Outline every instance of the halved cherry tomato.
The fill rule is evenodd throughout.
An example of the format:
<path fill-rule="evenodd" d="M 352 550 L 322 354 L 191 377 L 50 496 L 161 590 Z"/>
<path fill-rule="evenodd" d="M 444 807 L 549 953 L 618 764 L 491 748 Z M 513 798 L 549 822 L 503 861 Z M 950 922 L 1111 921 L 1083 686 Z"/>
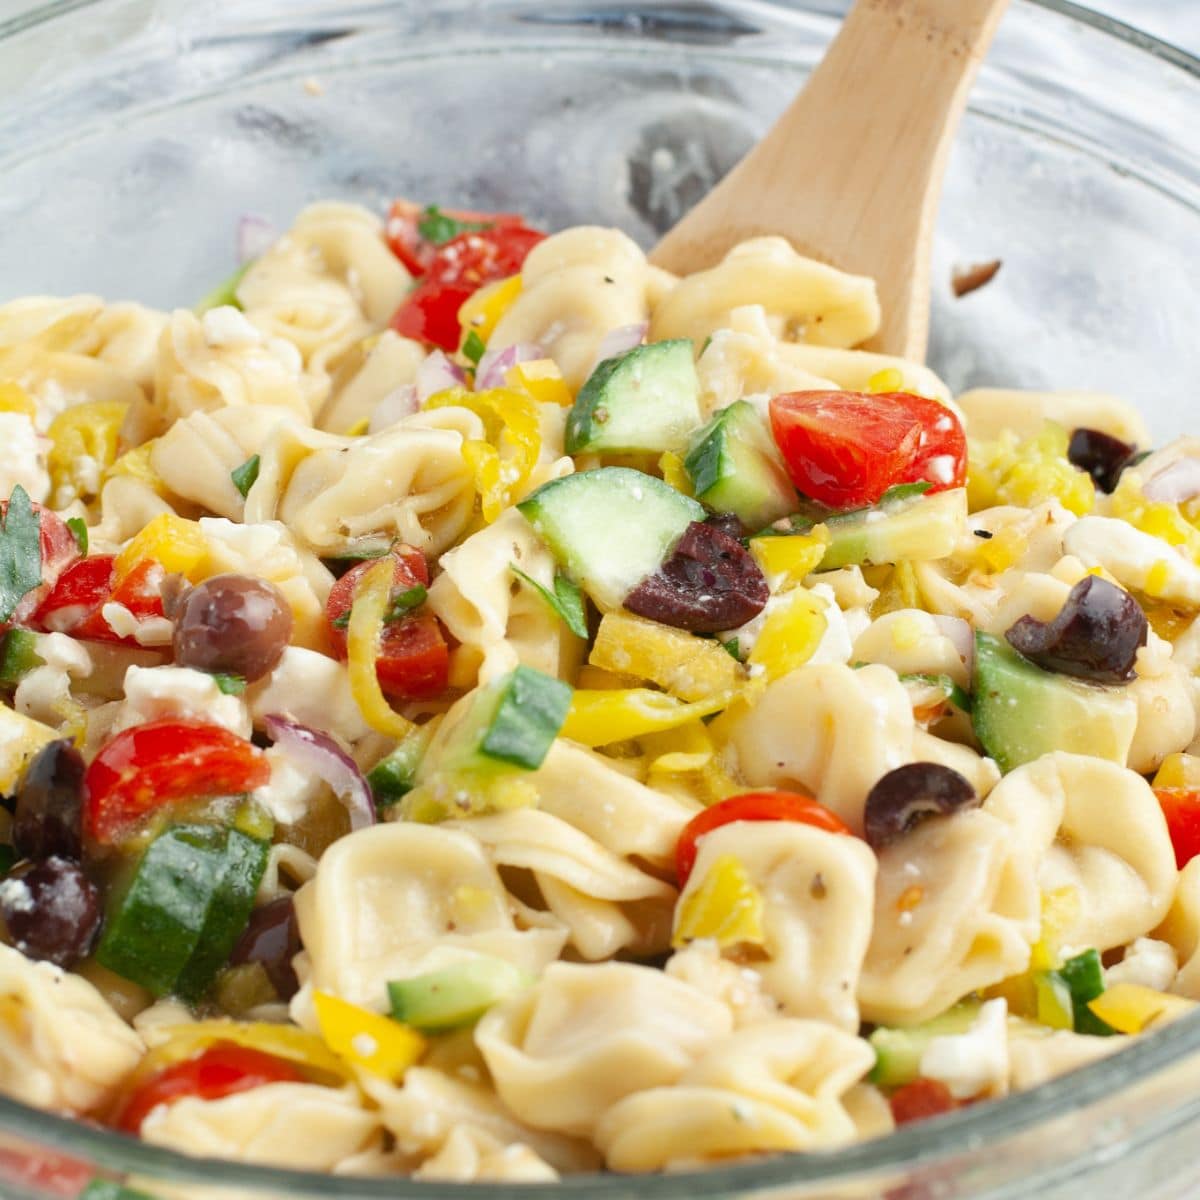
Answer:
<path fill-rule="evenodd" d="M 154 1108 L 187 1097 L 214 1100 L 268 1084 L 283 1082 L 305 1082 L 304 1077 L 292 1064 L 258 1050 L 226 1041 L 213 1044 L 196 1057 L 171 1065 L 136 1088 L 121 1109 L 114 1122 L 117 1129 L 137 1135 L 145 1118 Z"/>
<path fill-rule="evenodd" d="M 519 273 L 528 252 L 547 235 L 521 224 L 497 226 L 485 231 L 461 233 L 437 248 L 430 258 L 418 285 L 405 300 L 392 318 L 391 327 L 400 334 L 427 342 L 451 353 L 458 349 L 461 333 L 457 314 L 464 302 L 483 285 Z"/>
<path fill-rule="evenodd" d="M 66 633 L 81 639 L 137 645 L 136 639 L 119 636 L 103 617 L 102 610 L 107 603 L 122 604 L 138 620 L 164 616 L 161 588 L 166 574 L 161 565 L 149 559 L 137 564 L 119 584 L 115 583 L 114 555 L 96 555 L 76 561 L 64 572 L 32 617 L 32 623 L 42 629 Z"/>
<path fill-rule="evenodd" d="M 268 783 L 271 768 L 259 748 L 221 726 L 193 720 L 161 719 L 122 730 L 104 746 L 90 764 L 84 778 L 84 823 L 86 832 L 102 845 L 117 842 L 148 814 L 176 800 L 243 794 Z"/>
<path fill-rule="evenodd" d="M 1200 854 L 1200 792 L 1182 788 L 1155 788 L 1155 792 L 1165 817 L 1169 834 L 1174 848 L 1177 866 L 1181 870 L 1193 858 Z"/>
<path fill-rule="evenodd" d="M 430 698 L 441 694 L 447 687 L 449 668 L 449 648 L 440 621 L 431 614 L 415 612 L 397 621 L 385 625 L 378 652 L 376 671 L 381 688 L 390 696 L 405 699 Z M 329 595 L 326 611 L 330 640 L 337 656 L 343 660 L 348 656 L 344 621 L 361 578 L 375 563 L 371 559 L 355 566 L 336 582 Z M 393 596 L 429 582 L 428 568 L 423 555 L 413 547 L 401 545 L 391 551 L 394 558 Z"/>
<path fill-rule="evenodd" d="M 42 584 L 24 596 L 18 604 L 10 622 L 0 622 L 0 633 L 11 624 L 21 625 L 27 622 L 64 571 L 81 556 L 74 536 L 63 520 L 55 512 L 36 502 L 32 502 L 31 507 L 39 516 L 39 536 Z M 7 518 L 8 500 L 0 500 L 0 523 Z"/>
<path fill-rule="evenodd" d="M 850 829 L 834 814 L 809 795 L 781 790 L 742 793 L 728 798 L 700 812 L 687 823 L 681 832 L 676 847 L 676 872 L 679 886 L 683 887 L 691 873 L 697 855 L 699 838 L 722 826 L 739 821 L 790 821 L 804 823 L 833 833 L 850 834 Z"/>
<path fill-rule="evenodd" d="M 889 1099 L 893 1117 L 897 1125 L 923 1120 L 950 1112 L 962 1107 L 962 1103 L 954 1098 L 947 1085 L 940 1081 L 926 1077 L 919 1077 L 897 1089 Z"/>
<path fill-rule="evenodd" d="M 420 227 L 429 210 L 426 206 L 399 199 L 393 203 L 386 225 L 386 237 L 391 248 L 407 269 L 415 276 L 421 276 L 428 270 L 438 251 L 439 243 L 429 241 L 421 234 Z M 520 227 L 524 225 L 524 218 L 515 213 L 491 213 L 469 210 L 440 208 L 440 214 L 455 221 L 494 228 Z"/>
<path fill-rule="evenodd" d="M 796 392 L 776 396 L 770 403 L 771 428 L 794 483 L 803 494 L 830 508 L 845 509 L 875 504 L 890 487 L 903 483 L 930 482 L 932 492 L 963 485 L 966 471 L 966 438 L 960 421 L 950 409 L 931 399 L 906 393 Z"/>
<path fill-rule="evenodd" d="M 0 1147 L 0 1181 L 6 1184 L 17 1184 L 37 1196 L 54 1196 L 72 1200 L 80 1195 L 82 1189 L 96 1176 L 96 1167 L 84 1161 L 41 1149 L 25 1151 L 13 1148 Z"/>

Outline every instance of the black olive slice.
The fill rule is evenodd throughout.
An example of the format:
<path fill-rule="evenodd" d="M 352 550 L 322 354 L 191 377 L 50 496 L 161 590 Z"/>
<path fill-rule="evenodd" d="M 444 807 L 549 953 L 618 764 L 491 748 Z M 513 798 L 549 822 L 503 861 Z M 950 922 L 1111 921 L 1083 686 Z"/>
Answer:
<path fill-rule="evenodd" d="M 977 806 L 981 801 L 971 784 L 959 773 L 948 767 L 933 762 L 916 762 L 892 770 L 878 780 L 867 796 L 864 814 L 864 836 L 869 845 L 878 852 L 912 830 L 929 817 L 950 814 Z"/>
<path fill-rule="evenodd" d="M 1125 467 L 1129 465 L 1136 451 L 1136 447 L 1102 431 L 1085 428 L 1078 428 L 1072 432 L 1068 448 L 1068 459 L 1073 465 L 1089 474 L 1099 489 L 1107 494 L 1113 492 Z"/>
<path fill-rule="evenodd" d="M 696 632 L 716 632 L 735 628 L 754 618 L 764 608 L 769 597 L 768 585 L 758 565 L 740 542 L 709 523 L 692 522 L 670 556 L 657 571 L 643 579 L 624 600 L 625 609 L 667 625 Z"/>
<path fill-rule="evenodd" d="M 1148 621 L 1140 606 L 1127 592 L 1096 576 L 1089 575 L 1074 586 L 1060 612 L 1050 622 L 1041 622 L 1029 614 L 1021 618 L 1006 632 L 1006 639 L 1019 653 L 1045 669 L 1100 683 L 1121 683 L 1133 678 L 1137 650 L 1148 641 Z"/>

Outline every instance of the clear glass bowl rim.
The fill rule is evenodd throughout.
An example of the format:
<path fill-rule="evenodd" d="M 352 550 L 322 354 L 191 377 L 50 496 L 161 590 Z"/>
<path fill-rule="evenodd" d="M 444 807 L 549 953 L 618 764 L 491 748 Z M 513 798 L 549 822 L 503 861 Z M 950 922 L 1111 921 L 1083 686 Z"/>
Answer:
<path fill-rule="evenodd" d="M 985 1105 L 971 1107 L 932 1122 L 904 1127 L 888 1137 L 861 1143 L 839 1151 L 779 1156 L 746 1164 L 659 1176 L 594 1175 L 568 1176 L 553 1184 L 462 1184 L 294 1171 L 217 1159 L 193 1158 L 0 1097 L 0 1132 L 85 1158 L 111 1170 L 184 1183 L 222 1187 L 238 1186 L 279 1195 L 390 1200 L 477 1200 L 484 1188 L 493 1200 L 524 1200 L 539 1192 L 587 1200 L 631 1194 L 631 1186 L 646 1200 L 686 1200 L 796 1185 L 834 1185 L 877 1174 L 898 1172 L 967 1151 L 975 1155 L 1044 1123 L 1065 1117 L 1112 1096 L 1115 1089 L 1146 1081 L 1191 1056 L 1200 1057 L 1200 1014 L 1195 1014 L 1102 1060 L 1030 1090 Z M 1067 0 L 1022 0 L 1117 39 L 1200 80 L 1200 58 L 1119 20 Z M 0 41 L 39 25 L 100 4 L 104 0 L 53 0 L 0 23 Z M 758 0 L 766 8 L 788 9 L 787 0 Z"/>

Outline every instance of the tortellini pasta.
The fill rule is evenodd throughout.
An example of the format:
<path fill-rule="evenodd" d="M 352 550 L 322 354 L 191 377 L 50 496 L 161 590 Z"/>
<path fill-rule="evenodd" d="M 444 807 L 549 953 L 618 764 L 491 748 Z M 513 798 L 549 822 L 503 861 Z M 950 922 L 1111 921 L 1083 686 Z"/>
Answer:
<path fill-rule="evenodd" d="M 1073 887 L 1080 897 L 1076 916 L 1059 934 L 1066 944 L 1106 949 L 1125 944 L 1153 929 L 1163 919 L 1171 902 L 1176 876 L 1174 854 L 1160 806 L 1147 783 L 1131 770 L 1095 757 L 1061 753 L 1049 754 L 1010 773 L 985 801 L 985 812 L 1007 823 L 1015 831 L 1036 869 L 1039 886 L 1046 892 Z"/>

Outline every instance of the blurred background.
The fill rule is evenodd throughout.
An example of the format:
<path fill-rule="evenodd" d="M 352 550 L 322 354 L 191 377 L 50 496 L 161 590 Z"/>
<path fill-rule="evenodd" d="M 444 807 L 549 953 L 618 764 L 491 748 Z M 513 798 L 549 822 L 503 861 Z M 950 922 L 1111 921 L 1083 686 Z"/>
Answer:
<path fill-rule="evenodd" d="M 1092 0 L 1088 7 L 1105 13 L 1154 35 L 1194 54 L 1200 54 L 1200 0 Z"/>

